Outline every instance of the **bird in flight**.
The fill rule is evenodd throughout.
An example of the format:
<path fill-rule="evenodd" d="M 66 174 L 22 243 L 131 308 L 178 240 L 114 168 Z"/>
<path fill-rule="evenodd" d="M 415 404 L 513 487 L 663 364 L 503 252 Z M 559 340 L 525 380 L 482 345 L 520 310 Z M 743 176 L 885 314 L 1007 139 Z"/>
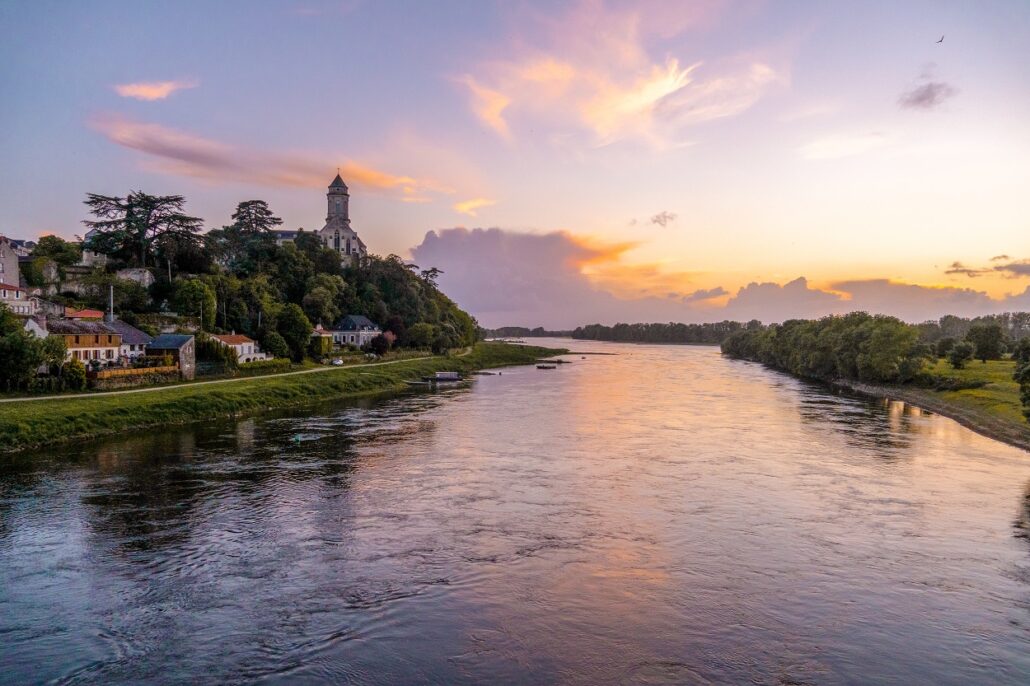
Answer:
<path fill-rule="evenodd" d="M 937 41 L 935 42 L 938 43 L 942 43 L 944 39 L 944 35 L 942 34 L 941 38 Z"/>

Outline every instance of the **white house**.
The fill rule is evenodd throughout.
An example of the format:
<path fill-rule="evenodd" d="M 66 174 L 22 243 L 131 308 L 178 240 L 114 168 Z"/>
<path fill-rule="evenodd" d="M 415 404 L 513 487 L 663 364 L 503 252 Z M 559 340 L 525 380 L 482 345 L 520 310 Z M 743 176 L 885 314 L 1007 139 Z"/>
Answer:
<path fill-rule="evenodd" d="M 366 317 L 359 315 L 347 315 L 337 322 L 330 331 L 332 335 L 334 344 L 338 347 L 352 345 L 360 348 L 365 346 L 374 338 L 382 333 L 380 327 Z"/>
<path fill-rule="evenodd" d="M 35 302 L 30 298 L 27 290 L 18 286 L 0 282 L 0 302 L 8 307 L 14 314 L 22 316 L 31 316 L 36 313 Z"/>
<path fill-rule="evenodd" d="M 260 350 L 258 344 L 252 339 L 244 335 L 232 334 L 212 334 L 212 338 L 227 347 L 232 348 L 235 352 L 239 363 L 250 362 L 259 360 L 268 359 L 268 355 Z"/>

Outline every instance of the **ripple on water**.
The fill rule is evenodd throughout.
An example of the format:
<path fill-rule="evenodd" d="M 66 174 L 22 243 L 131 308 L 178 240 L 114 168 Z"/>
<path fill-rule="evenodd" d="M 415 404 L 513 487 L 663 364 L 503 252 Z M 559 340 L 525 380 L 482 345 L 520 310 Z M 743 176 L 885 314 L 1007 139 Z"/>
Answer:
<path fill-rule="evenodd" d="M 1027 683 L 1030 676 L 1030 547 L 1014 528 L 1030 475 L 1026 454 L 981 438 L 940 417 L 838 394 L 697 348 L 592 344 L 621 354 L 578 359 L 553 374 L 529 369 L 479 378 L 473 388 L 346 403 L 88 444 L 10 464 L 0 474 L 0 634 L 7 677 L 17 682 L 146 683 L 682 683 Z"/>

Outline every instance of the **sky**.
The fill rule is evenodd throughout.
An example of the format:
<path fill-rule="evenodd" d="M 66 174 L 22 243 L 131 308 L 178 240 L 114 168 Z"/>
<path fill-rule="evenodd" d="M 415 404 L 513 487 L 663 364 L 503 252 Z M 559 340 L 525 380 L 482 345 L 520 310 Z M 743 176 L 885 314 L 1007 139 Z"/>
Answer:
<path fill-rule="evenodd" d="M 766 321 L 863 309 L 914 320 L 1030 308 L 1030 2 L 699 0 L 695 2 L 365 2 L 354 0 L 283 2 L 0 2 L 0 233 L 19 238 L 81 235 L 86 192 L 179 194 L 210 229 L 227 223 L 238 201 L 265 199 L 289 228 L 321 228 L 326 187 L 339 168 L 351 189 L 351 222 L 372 252 L 443 269 L 440 286 L 487 325 L 571 326 L 596 321 L 703 321 L 756 318 Z"/>

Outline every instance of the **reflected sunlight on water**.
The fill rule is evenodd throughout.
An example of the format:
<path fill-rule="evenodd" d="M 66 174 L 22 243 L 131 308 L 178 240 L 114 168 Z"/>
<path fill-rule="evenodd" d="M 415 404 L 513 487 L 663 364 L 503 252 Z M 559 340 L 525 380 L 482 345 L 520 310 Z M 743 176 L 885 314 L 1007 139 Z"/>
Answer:
<path fill-rule="evenodd" d="M 619 352 L 614 356 L 590 356 L 547 372 L 525 367 L 478 379 L 473 388 L 349 403 L 79 446 L 16 459 L 0 471 L 0 630 L 6 677 L 18 682 L 346 681 L 360 683 L 681 683 L 1026 682 L 1030 676 L 1030 547 L 1012 528 L 1030 475 L 1027 455 L 913 407 L 841 396 L 743 362 L 724 360 L 714 348 L 643 346 L 574 342 L 575 349 Z"/>

